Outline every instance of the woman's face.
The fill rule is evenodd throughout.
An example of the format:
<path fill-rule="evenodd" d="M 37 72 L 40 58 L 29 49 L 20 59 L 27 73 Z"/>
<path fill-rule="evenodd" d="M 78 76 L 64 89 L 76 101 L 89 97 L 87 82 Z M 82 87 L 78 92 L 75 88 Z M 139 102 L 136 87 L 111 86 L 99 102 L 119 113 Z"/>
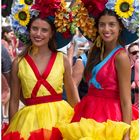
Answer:
<path fill-rule="evenodd" d="M 115 16 L 105 15 L 103 16 L 101 16 L 99 20 L 98 29 L 99 33 L 101 37 L 104 41 L 109 43 L 114 42 L 115 42 L 119 39 L 118 38 L 121 28 L 119 23 Z"/>
<path fill-rule="evenodd" d="M 13 31 L 9 31 L 11 32 L 5 33 L 5 35 L 8 40 L 13 40 L 11 39 L 16 38 L 16 36 L 15 36 Z"/>
<path fill-rule="evenodd" d="M 40 47 L 40 46 L 44 46 L 48 45 L 48 43 L 50 39 L 52 36 L 52 32 L 51 27 L 49 23 L 41 19 L 36 19 L 36 20 L 32 22 L 30 30 L 30 38 L 33 44 L 34 45 Z"/>

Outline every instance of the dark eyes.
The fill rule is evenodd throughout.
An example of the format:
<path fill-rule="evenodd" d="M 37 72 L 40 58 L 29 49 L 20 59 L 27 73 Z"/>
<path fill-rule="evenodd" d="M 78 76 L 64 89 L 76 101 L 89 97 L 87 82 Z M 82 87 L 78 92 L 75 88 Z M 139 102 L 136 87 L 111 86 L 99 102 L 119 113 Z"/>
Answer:
<path fill-rule="evenodd" d="M 31 30 L 36 31 L 37 31 L 38 28 L 36 27 L 31 27 Z"/>
<path fill-rule="evenodd" d="M 113 27 L 117 25 L 116 24 L 112 22 L 108 23 L 99 23 L 99 27 L 104 27 L 108 25 L 109 27 Z"/>
<path fill-rule="evenodd" d="M 37 27 L 34 26 L 32 27 L 31 28 L 32 31 L 36 31 L 40 30 L 45 33 L 46 32 L 48 32 L 48 29 L 46 28 L 41 28 L 41 29 Z"/>

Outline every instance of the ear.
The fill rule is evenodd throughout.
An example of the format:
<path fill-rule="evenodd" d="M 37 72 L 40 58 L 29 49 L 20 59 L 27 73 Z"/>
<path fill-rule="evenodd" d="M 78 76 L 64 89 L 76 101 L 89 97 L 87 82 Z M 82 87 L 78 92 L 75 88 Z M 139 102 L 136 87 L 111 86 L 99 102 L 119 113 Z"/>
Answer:
<path fill-rule="evenodd" d="M 4 36 L 7 36 L 9 34 L 6 32 L 5 31 Z"/>

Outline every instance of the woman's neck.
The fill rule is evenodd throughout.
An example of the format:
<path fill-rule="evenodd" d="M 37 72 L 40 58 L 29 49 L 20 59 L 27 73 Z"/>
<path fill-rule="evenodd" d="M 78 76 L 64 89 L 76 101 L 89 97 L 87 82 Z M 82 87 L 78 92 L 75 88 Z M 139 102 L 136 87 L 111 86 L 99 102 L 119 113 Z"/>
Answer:
<path fill-rule="evenodd" d="M 51 54 L 51 50 L 46 46 L 43 47 L 39 46 L 32 46 L 32 52 L 30 52 L 34 55 L 39 55 L 37 56 L 41 55 L 44 55 Z M 34 54 L 34 52 L 35 52 L 35 53 Z"/>

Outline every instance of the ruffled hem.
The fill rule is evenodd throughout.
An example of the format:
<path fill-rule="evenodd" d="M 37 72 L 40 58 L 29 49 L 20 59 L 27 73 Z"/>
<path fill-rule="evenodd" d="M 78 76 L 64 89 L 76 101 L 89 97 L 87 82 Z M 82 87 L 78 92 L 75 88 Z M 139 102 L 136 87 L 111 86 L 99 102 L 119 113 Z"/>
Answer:
<path fill-rule="evenodd" d="M 127 124 L 123 122 L 119 122 L 108 120 L 105 122 L 101 123 L 94 121 L 96 120 L 90 119 L 85 119 L 83 118 L 79 121 L 81 122 L 76 122 L 69 124 L 63 124 L 58 126 L 58 127 L 61 132 L 63 139 L 64 140 L 100 140 L 122 140 L 123 137 L 126 133 L 131 126 L 131 128 L 131 131 L 130 136 L 131 140 L 138 140 L 138 120 L 132 121 L 132 123 L 130 127 L 130 125 Z"/>
<path fill-rule="evenodd" d="M 61 139 L 66 140 L 122 140 L 123 137 L 130 127 L 131 127 L 130 135 L 130 139 L 133 140 L 138 140 L 139 136 L 139 133 L 138 120 L 132 121 L 131 126 L 123 122 L 117 122 L 109 120 L 106 121 L 108 122 L 99 123 L 92 119 L 87 119 L 83 118 L 79 121 L 81 122 L 76 122 L 68 124 L 59 124 L 58 128 L 53 128 L 51 132 L 51 130 L 43 129 L 43 128 L 30 132 L 30 136 L 28 138 L 24 138 L 21 134 L 21 133 L 16 131 L 14 132 L 10 132 L 3 136 L 2 135 L 2 140 L 63 140 Z"/>
<path fill-rule="evenodd" d="M 7 134 L 3 136 L 2 135 L 2 140 L 25 140 L 22 136 L 21 138 L 21 134 L 18 132 L 11 132 Z"/>
<path fill-rule="evenodd" d="M 27 138 L 22 137 L 21 133 L 17 131 L 13 132 L 10 132 L 3 136 L 2 135 L 2 140 L 62 140 L 61 134 L 59 130 L 57 129 L 59 128 L 53 128 L 51 132 L 51 130 L 44 129 L 43 128 L 30 132 L 30 136 Z"/>
<path fill-rule="evenodd" d="M 106 122 L 107 120 L 108 119 L 114 121 L 122 121 L 122 114 L 120 100 L 118 100 L 102 98 L 94 96 L 86 95 L 82 101 L 75 106 L 74 111 L 75 112 L 71 122 L 79 122 L 82 117 L 85 118 L 89 119 L 93 119 L 97 121 L 98 122 Z M 137 109 L 133 106 L 132 107 L 132 120 L 135 120 L 139 118 L 139 113 Z M 94 103 L 93 101 L 94 99 Z"/>
<path fill-rule="evenodd" d="M 17 132 L 21 133 L 22 137 L 27 140 L 29 138 L 30 134 L 30 132 L 32 132 L 36 130 L 43 129 L 41 128 L 52 131 L 52 128 L 56 126 L 57 123 L 70 123 L 71 120 L 73 115 L 73 110 L 69 104 L 67 102 L 63 101 L 58 101 L 60 102 L 49 103 L 36 105 L 28 106 L 23 108 L 14 115 L 8 127 L 2 130 L 4 135 L 5 135 L 11 132 Z M 48 135 L 50 135 L 49 132 Z M 44 132 L 45 134 L 45 131 Z"/>

